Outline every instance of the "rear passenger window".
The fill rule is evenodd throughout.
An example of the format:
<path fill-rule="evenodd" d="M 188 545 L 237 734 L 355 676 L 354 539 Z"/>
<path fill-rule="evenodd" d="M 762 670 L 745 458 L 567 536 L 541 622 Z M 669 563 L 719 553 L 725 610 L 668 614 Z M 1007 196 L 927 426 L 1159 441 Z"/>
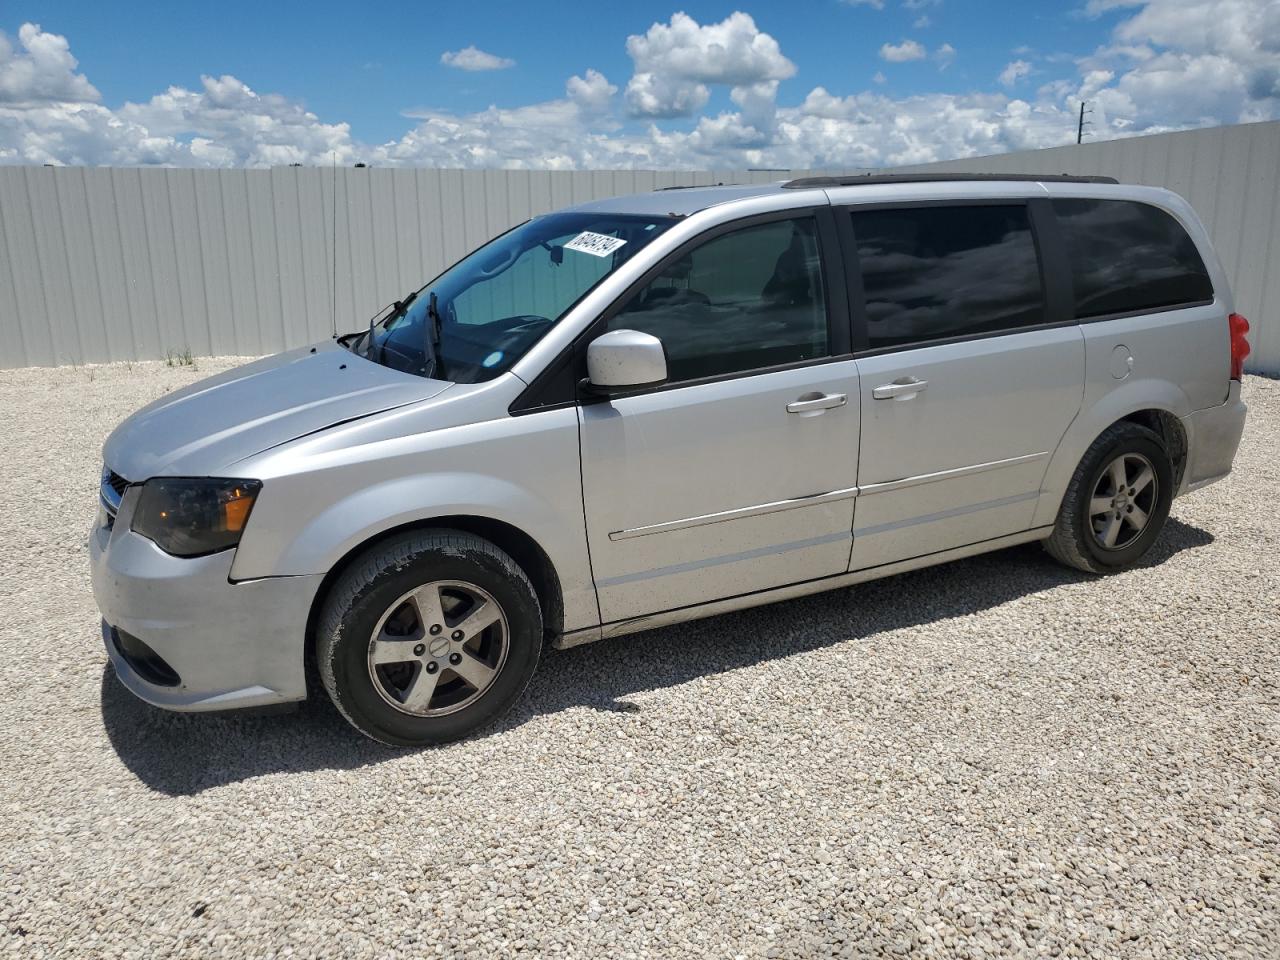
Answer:
<path fill-rule="evenodd" d="M 806 218 L 778 221 L 740 229 L 711 240 L 671 262 L 608 323 L 609 329 L 634 329 L 658 337 L 664 343 L 671 382 L 723 375 L 821 358 L 829 354 L 827 316 L 815 220 Z"/>
<path fill-rule="evenodd" d="M 1212 284 L 1197 249 L 1185 230 L 1171 215 L 1156 207 L 1135 201 L 1086 199 L 1053 199 L 1053 204 L 1070 259 L 1074 290 L 1076 316 L 1081 319 L 1120 313 L 1172 307 L 1213 300 Z"/>
<path fill-rule="evenodd" d="M 870 349 L 1020 328 L 1045 322 L 1045 310 L 1037 253 L 1025 204 L 932 206 L 856 211 L 851 214 L 865 297 L 865 311 Z"/>

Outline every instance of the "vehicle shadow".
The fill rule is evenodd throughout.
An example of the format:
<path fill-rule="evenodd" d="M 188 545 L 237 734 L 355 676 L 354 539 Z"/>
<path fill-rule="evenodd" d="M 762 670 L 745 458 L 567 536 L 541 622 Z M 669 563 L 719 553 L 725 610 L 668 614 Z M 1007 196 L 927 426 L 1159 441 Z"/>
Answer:
<path fill-rule="evenodd" d="M 1055 564 L 1037 545 L 1031 544 L 830 592 L 610 640 L 566 651 L 549 651 L 522 701 L 503 720 L 481 733 L 481 737 L 519 726 L 533 717 L 579 707 L 628 713 L 640 709 L 626 700 L 628 696 L 890 630 L 932 623 L 985 610 L 1026 595 L 1089 578 Z M 118 683 L 109 664 L 104 669 L 101 686 L 102 719 L 111 744 L 126 767 L 153 791 L 180 796 L 263 775 L 325 769 L 351 769 L 392 759 L 408 751 L 375 744 L 351 729 L 319 690 L 292 712 L 277 714 L 177 714 L 153 708 L 136 699 Z M 1141 564 L 1156 567 L 1183 550 L 1205 546 L 1215 539 L 1207 532 L 1170 517 L 1160 539 Z"/>

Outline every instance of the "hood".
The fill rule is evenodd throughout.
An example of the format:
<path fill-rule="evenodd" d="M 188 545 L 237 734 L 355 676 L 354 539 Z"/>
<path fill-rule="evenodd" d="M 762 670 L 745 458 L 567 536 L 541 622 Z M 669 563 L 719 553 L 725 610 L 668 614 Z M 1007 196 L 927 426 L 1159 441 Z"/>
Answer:
<path fill-rule="evenodd" d="M 399 372 L 357 356 L 332 341 L 258 360 L 165 395 L 132 415 L 117 427 L 103 446 L 106 466 L 134 483 L 155 476 L 214 476 L 238 461 L 269 448 L 322 429 L 436 396 L 450 384 Z"/>

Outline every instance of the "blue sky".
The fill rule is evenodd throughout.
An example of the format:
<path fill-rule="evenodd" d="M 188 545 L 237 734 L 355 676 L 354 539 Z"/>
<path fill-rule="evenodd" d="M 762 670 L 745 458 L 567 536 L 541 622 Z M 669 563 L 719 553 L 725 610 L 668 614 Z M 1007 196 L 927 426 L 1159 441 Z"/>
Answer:
<path fill-rule="evenodd" d="M 477 166 L 802 165 L 810 157 L 841 166 L 929 159 L 1065 142 L 1073 136 L 1073 99 L 1090 98 L 1101 136 L 1275 117 L 1280 96 L 1279 0 L 1079 0 L 1079 4 L 998 0 L 883 0 L 680 4 L 348 3 L 155 3 L 30 2 L 9 0 L 0 17 L 0 161 L 252 164 L 320 162 L 325 154 L 377 163 L 419 162 Z M 511 66 L 468 71 L 442 62 L 442 55 L 473 47 Z M 722 63 L 707 54 L 716 43 L 727 49 Z"/>
<path fill-rule="evenodd" d="M 565 4 L 547 3 L 377 3 L 368 17 L 354 4 L 321 0 L 309 3 L 221 2 L 214 18 L 206 4 L 132 3 L 126 20 L 114 4 L 79 2 L 6 3 L 6 20 L 0 27 L 12 35 L 28 19 L 68 38 L 83 70 L 109 103 L 143 100 L 172 84 L 195 86 L 202 74 L 232 74 L 258 90 L 277 92 L 302 101 L 323 120 L 347 119 L 356 137 L 377 142 L 403 133 L 403 109 L 431 107 L 467 112 L 554 98 L 562 93 L 566 76 L 593 67 L 612 79 L 630 73 L 625 40 L 681 9 L 702 24 L 717 22 L 738 8 L 751 13 L 759 29 L 772 35 L 799 69 L 780 89 L 781 99 L 800 99 L 815 85 L 843 95 L 872 87 L 877 70 L 886 75 L 885 92 L 904 94 L 991 88 L 1015 49 L 1031 46 L 1049 53 L 1088 54 L 1103 41 L 1118 12 L 1087 20 L 1061 3 L 982 0 L 922 3 L 916 10 L 886 1 L 883 9 L 828 0 L 796 3 Z M 880 45 L 913 38 L 932 48 L 950 42 L 959 53 L 946 72 L 929 60 L 889 64 L 877 56 Z M 440 64 L 441 53 L 471 46 L 518 61 L 514 68 L 469 74 Z M 727 91 L 721 90 L 712 107 L 728 106 Z M 1073 67 L 1067 62 L 1053 72 L 1067 76 Z M 929 27 L 913 26 L 923 16 Z"/>

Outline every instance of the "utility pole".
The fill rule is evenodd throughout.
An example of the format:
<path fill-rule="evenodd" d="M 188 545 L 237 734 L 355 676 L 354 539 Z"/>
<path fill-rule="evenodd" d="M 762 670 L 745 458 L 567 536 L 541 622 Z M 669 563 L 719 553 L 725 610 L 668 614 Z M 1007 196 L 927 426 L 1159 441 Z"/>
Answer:
<path fill-rule="evenodd" d="M 1079 118 L 1077 134 L 1077 144 L 1081 144 L 1083 136 L 1083 128 L 1088 121 L 1085 120 L 1086 112 L 1092 113 L 1092 110 L 1086 111 L 1086 101 L 1081 101 L 1080 106 Z"/>

